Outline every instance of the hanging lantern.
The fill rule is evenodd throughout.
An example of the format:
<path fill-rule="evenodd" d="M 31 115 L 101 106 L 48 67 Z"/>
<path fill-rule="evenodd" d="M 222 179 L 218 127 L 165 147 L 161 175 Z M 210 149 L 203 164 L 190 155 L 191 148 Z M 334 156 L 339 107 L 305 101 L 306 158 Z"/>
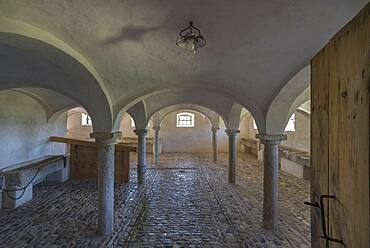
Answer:
<path fill-rule="evenodd" d="M 191 52 L 196 53 L 197 49 L 205 46 L 206 45 L 206 41 L 202 35 L 200 30 L 194 26 L 193 27 L 193 22 L 189 21 L 189 26 L 180 31 L 179 36 L 180 34 L 180 38 L 176 41 L 176 45 L 179 47 L 184 48 Z"/>

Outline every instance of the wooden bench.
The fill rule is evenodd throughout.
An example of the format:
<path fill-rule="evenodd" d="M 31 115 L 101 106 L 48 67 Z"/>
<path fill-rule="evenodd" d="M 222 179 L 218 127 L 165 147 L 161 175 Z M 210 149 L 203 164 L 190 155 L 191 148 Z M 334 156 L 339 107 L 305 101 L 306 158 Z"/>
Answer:
<path fill-rule="evenodd" d="M 68 161 L 67 156 L 61 155 L 46 155 L 46 156 L 28 161 L 9 166 L 0 170 L 0 177 L 2 188 L 2 194 L 1 207 L 4 209 L 13 209 L 33 199 L 33 186 L 45 180 L 56 182 L 54 181 L 62 182 L 68 180 Z"/>
<path fill-rule="evenodd" d="M 279 148 L 279 154 L 280 160 L 281 170 L 285 171 L 295 176 L 306 180 L 310 180 L 311 169 L 310 166 L 310 153 L 306 151 L 285 146 L 280 145 Z"/>

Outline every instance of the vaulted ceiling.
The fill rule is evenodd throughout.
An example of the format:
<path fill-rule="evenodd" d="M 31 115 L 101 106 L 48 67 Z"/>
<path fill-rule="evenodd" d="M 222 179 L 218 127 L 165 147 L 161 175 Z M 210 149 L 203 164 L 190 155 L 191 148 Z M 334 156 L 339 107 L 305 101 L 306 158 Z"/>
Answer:
<path fill-rule="evenodd" d="M 236 0 L 232 1 L 220 0 L 192 0 L 182 1 L 150 0 L 81 0 L 77 1 L 59 0 L 48 1 L 0 0 L 0 15 L 9 18 L 24 22 L 53 35 L 67 44 L 84 57 L 99 77 L 99 82 L 108 99 L 112 109 L 119 109 L 130 102 L 147 94 L 171 87 L 183 87 L 187 85 L 194 85 L 234 96 L 237 102 L 244 106 L 249 104 L 265 113 L 279 92 L 295 74 L 308 65 L 310 60 L 330 38 L 358 12 L 369 1 L 365 0 L 284 0 L 280 1 L 262 0 Z M 202 32 L 208 44 L 195 55 L 176 47 L 175 42 L 179 32 L 190 19 Z M 42 52 L 33 51 L 45 57 Z M 51 63 L 55 58 L 49 57 Z"/>

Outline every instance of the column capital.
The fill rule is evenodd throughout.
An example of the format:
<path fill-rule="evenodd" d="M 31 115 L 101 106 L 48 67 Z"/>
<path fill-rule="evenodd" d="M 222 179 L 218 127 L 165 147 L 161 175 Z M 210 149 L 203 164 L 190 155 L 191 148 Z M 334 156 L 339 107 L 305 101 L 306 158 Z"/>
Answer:
<path fill-rule="evenodd" d="M 226 129 L 225 131 L 228 136 L 236 136 L 239 132 L 240 134 L 240 130 L 234 130 Z"/>
<path fill-rule="evenodd" d="M 214 132 L 216 132 L 221 128 L 217 127 L 213 127 L 210 129 Z"/>
<path fill-rule="evenodd" d="M 90 134 L 90 137 L 95 139 L 95 142 L 99 144 L 112 144 L 116 143 L 118 138 L 122 135 L 122 132 L 118 131 L 116 132 L 95 132 Z"/>
<path fill-rule="evenodd" d="M 158 130 L 162 129 L 158 126 L 153 126 L 152 129 L 156 131 L 160 131 Z"/>
<path fill-rule="evenodd" d="M 135 129 L 134 131 L 136 135 L 144 135 L 148 134 L 148 130 L 146 129 Z"/>
<path fill-rule="evenodd" d="M 255 137 L 260 140 L 262 144 L 267 144 L 276 145 L 280 144 L 282 140 L 286 140 L 287 138 L 287 136 L 282 134 L 273 135 L 269 134 L 256 134 L 256 136 Z"/>

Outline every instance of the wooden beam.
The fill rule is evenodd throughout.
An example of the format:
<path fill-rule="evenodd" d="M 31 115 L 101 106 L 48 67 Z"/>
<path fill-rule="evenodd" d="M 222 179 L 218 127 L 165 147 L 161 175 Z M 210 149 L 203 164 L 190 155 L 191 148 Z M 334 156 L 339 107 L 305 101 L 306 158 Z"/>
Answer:
<path fill-rule="evenodd" d="M 63 137 L 51 136 L 48 141 L 55 142 L 69 144 L 74 145 L 87 146 L 92 147 L 96 147 L 96 145 L 95 141 L 85 140 L 75 139 Z M 118 151 L 129 152 L 136 152 L 137 150 L 137 148 L 133 146 L 123 145 L 125 144 L 119 143 L 115 145 L 115 149 Z"/>

